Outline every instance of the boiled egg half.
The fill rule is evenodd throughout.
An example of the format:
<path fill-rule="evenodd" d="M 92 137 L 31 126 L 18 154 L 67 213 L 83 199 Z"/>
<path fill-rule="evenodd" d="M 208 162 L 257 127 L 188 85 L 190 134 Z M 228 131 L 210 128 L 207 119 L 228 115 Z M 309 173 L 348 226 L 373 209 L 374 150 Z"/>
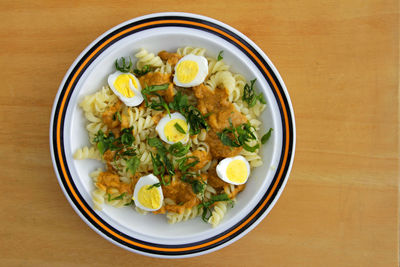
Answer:
<path fill-rule="evenodd" d="M 136 106 L 140 105 L 143 101 L 143 97 L 141 93 L 141 86 L 139 81 L 133 74 L 129 73 L 125 73 L 118 71 L 108 76 L 108 83 L 111 89 L 126 106 Z"/>
<path fill-rule="evenodd" d="M 194 54 L 189 54 L 180 59 L 175 66 L 175 73 L 173 82 L 178 86 L 185 87 L 189 87 L 196 86 L 204 82 L 205 79 L 208 74 L 208 63 L 206 58 L 202 56 L 192 55 Z"/>
<path fill-rule="evenodd" d="M 163 201 L 163 195 L 162 188 L 153 186 L 152 185 L 159 183 L 159 179 L 153 174 L 149 174 L 149 175 L 141 177 L 136 184 L 134 191 L 133 198 L 136 206 L 144 210 L 149 211 L 154 211 L 160 209 L 162 205 Z"/>
<path fill-rule="evenodd" d="M 172 144 L 179 142 L 184 144 L 188 142 L 189 138 L 189 126 L 187 122 L 185 117 L 179 112 L 175 112 L 170 115 L 166 115 L 161 119 L 156 127 L 156 130 L 161 139 L 162 140 L 167 143 Z"/>
<path fill-rule="evenodd" d="M 238 185 L 246 183 L 248 178 L 250 174 L 250 166 L 247 160 L 242 156 L 236 156 L 234 157 L 226 158 L 220 161 L 216 168 L 217 175 L 224 181 L 231 184 Z"/>

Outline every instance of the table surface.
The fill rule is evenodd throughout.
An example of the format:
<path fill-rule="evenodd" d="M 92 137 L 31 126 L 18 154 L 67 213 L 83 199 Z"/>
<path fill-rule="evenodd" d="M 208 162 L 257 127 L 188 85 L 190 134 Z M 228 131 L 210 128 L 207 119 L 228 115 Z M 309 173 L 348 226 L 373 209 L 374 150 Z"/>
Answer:
<path fill-rule="evenodd" d="M 0 266 L 27 265 L 53 266 L 68 265 L 122 266 L 126 264 L 139 265 L 146 264 L 179 266 L 213 264 L 219 265 L 322 266 L 397 266 L 399 243 L 399 120 L 398 106 L 399 98 L 399 9 L 397 1 L 371 0 L 357 1 L 337 0 L 277 1 L 261 1 L 254 3 L 243 1 L 197 1 L 193 2 L 149 0 L 145 1 L 84 1 L 71 3 L 59 1 L 0 1 L 0 47 L 1 79 L 5 87 L 0 90 L 0 135 L 1 187 L 5 193 L 0 195 Z M 297 142 L 295 160 L 289 181 L 281 197 L 269 215 L 250 233 L 235 243 L 214 253 L 194 258 L 175 260 L 155 259 L 128 252 L 110 243 L 91 230 L 72 209 L 59 187 L 49 154 L 48 133 L 51 109 L 59 84 L 70 65 L 85 47 L 106 30 L 126 20 L 145 14 L 164 11 L 180 11 L 197 13 L 217 19 L 234 27 L 252 39 L 274 62 L 286 84 L 294 106 L 297 129 Z"/>

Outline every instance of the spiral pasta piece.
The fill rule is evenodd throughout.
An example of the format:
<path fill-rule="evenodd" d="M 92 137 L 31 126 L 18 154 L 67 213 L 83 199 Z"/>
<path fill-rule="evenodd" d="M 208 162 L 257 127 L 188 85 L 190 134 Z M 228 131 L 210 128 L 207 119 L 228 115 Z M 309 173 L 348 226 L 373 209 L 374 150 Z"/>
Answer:
<path fill-rule="evenodd" d="M 127 107 L 123 110 L 123 114 L 128 117 L 128 123 L 129 127 L 133 126 L 134 123 L 141 117 L 145 116 L 145 112 L 144 109 L 140 109 L 136 107 Z"/>
<path fill-rule="evenodd" d="M 185 209 L 183 213 L 179 214 L 180 213 L 168 212 L 167 211 L 167 215 L 166 215 L 168 223 L 171 224 L 189 220 L 201 215 L 202 215 L 202 209 L 201 209 L 196 206 L 194 207 Z"/>
<path fill-rule="evenodd" d="M 106 199 L 106 203 L 110 205 L 115 207 L 120 208 L 130 203 L 132 195 L 126 194 L 121 194 L 118 189 L 114 188 L 109 188 L 107 194 L 108 192 Z"/>
<path fill-rule="evenodd" d="M 217 193 L 216 191 L 213 187 L 208 184 L 207 184 L 204 194 L 205 199 L 207 200 L 211 199 L 212 195 L 216 195 Z"/>
<path fill-rule="evenodd" d="M 261 156 L 259 154 L 259 149 L 253 152 L 248 151 L 244 149 L 239 153 L 249 162 L 249 163 L 251 167 L 257 167 L 262 165 L 263 163 Z M 246 144 L 250 145 L 248 146 L 253 146 L 259 144 L 259 141 L 257 140 L 252 140 Z"/>
<path fill-rule="evenodd" d="M 262 104 L 261 102 L 257 101 L 257 102 L 254 106 L 250 108 L 250 112 L 255 116 L 253 117 L 259 117 L 264 109 L 266 108 L 266 104 Z"/>
<path fill-rule="evenodd" d="M 141 161 L 139 168 L 138 166 L 138 171 L 141 172 L 148 172 L 153 170 L 153 166 L 152 162 L 151 155 L 150 151 L 144 151 L 140 156 L 140 163 Z"/>
<path fill-rule="evenodd" d="M 83 100 L 80 104 L 80 107 L 84 110 L 85 114 L 85 116 L 89 121 L 95 117 L 101 119 L 101 114 L 110 106 L 114 105 L 118 100 L 118 98 L 112 91 L 108 86 L 103 86 L 101 90 L 91 95 L 85 96 Z M 96 122 L 98 121 L 94 121 L 92 122 Z"/>
<path fill-rule="evenodd" d="M 85 146 L 84 147 L 77 149 L 73 157 L 78 160 L 89 159 L 93 159 L 102 160 L 101 155 L 96 146 L 89 147 Z"/>
<path fill-rule="evenodd" d="M 149 53 L 147 50 L 142 48 L 139 52 L 135 54 L 135 56 L 138 60 L 137 61 L 136 66 L 138 69 L 142 69 L 145 65 L 148 65 L 152 67 L 159 67 L 163 66 L 163 63 L 160 57 L 159 56 L 155 56 L 153 53 Z"/>
<path fill-rule="evenodd" d="M 230 66 L 225 64 L 223 60 L 218 61 L 214 58 L 207 57 L 208 63 L 208 74 L 209 76 L 214 74 L 218 72 L 227 71 L 229 70 Z"/>
<path fill-rule="evenodd" d="M 235 80 L 233 77 L 232 73 L 228 71 L 221 71 L 216 73 L 208 78 L 205 83 L 213 90 L 217 87 L 221 85 L 227 89 L 228 93 L 228 100 L 231 102 L 238 100 L 240 96 L 240 92 L 238 88 L 236 88 L 235 84 Z"/>
<path fill-rule="evenodd" d="M 179 54 L 181 56 L 185 56 L 191 54 L 193 54 L 199 56 L 204 56 L 204 55 L 206 51 L 204 48 L 200 48 L 187 46 L 186 47 L 180 48 L 177 49 L 177 54 Z"/>
<path fill-rule="evenodd" d="M 231 196 L 235 190 L 235 185 L 231 184 L 228 184 L 224 186 L 224 191 L 228 196 L 229 197 L 231 198 Z"/>
<path fill-rule="evenodd" d="M 166 64 L 162 63 L 164 64 L 158 68 L 155 69 L 154 72 L 159 72 L 164 74 L 168 74 L 172 73 L 172 66 L 168 63 L 164 63 Z"/>
<path fill-rule="evenodd" d="M 94 209 L 98 210 L 102 210 L 103 206 L 103 205 L 105 201 L 106 192 L 98 188 L 93 191 L 92 192 L 92 200 L 94 205 Z"/>
<path fill-rule="evenodd" d="M 227 211 L 227 202 L 223 201 L 220 201 L 216 203 L 212 212 L 211 216 L 208 221 L 213 227 L 215 227 L 221 222 Z"/>
<path fill-rule="evenodd" d="M 206 130 L 205 129 L 201 129 L 200 133 L 196 135 L 191 136 L 191 138 L 192 144 L 197 145 L 199 145 L 199 143 L 204 142 L 206 140 L 207 134 Z"/>
<path fill-rule="evenodd" d="M 116 160 L 112 162 L 111 163 L 111 164 L 113 167 L 121 177 L 130 177 L 131 175 L 131 174 L 128 169 L 126 164 L 127 164 L 125 160 L 121 158 Z"/>
<path fill-rule="evenodd" d="M 208 143 L 201 141 L 203 142 L 199 142 L 198 144 L 194 146 L 195 150 L 197 150 L 204 151 L 208 153 L 210 152 L 210 148 Z"/>
<path fill-rule="evenodd" d="M 100 173 L 104 171 L 103 170 L 102 168 L 97 168 L 97 169 L 89 174 L 89 175 L 92 179 L 95 184 L 97 181 L 97 179 Z"/>
<path fill-rule="evenodd" d="M 244 88 L 246 83 L 246 79 L 242 75 L 238 74 L 234 74 L 233 76 L 235 80 L 235 86 L 239 91 L 239 98 L 240 100 L 243 96 Z"/>

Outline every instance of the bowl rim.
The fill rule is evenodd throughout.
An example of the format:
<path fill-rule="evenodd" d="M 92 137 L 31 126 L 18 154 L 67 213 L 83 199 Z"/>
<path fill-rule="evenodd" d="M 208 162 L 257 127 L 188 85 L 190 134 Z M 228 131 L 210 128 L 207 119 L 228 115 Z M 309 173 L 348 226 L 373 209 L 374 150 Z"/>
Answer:
<path fill-rule="evenodd" d="M 71 206 L 87 225 L 107 240 L 127 250 L 148 256 L 162 258 L 178 258 L 191 257 L 206 254 L 222 248 L 238 240 L 250 231 L 265 218 L 279 198 L 287 182 L 292 167 L 295 152 L 296 136 L 294 113 L 291 101 L 285 85 L 276 68 L 261 49 L 245 35 L 228 25 L 217 20 L 201 15 L 183 12 L 160 12 L 137 17 L 119 24 L 102 34 L 86 47 L 74 61 L 63 78 L 55 98 L 51 114 L 49 139 L 50 143 L 50 151 L 54 169 L 60 185 Z M 88 54 L 101 53 L 101 48 L 105 49 L 111 37 L 117 40 L 130 30 L 153 25 L 159 26 L 176 25 L 181 26 L 180 23 L 190 25 L 189 27 L 201 27 L 208 31 L 213 31 L 224 39 L 230 38 L 230 42 L 235 41 L 249 55 L 253 56 L 252 61 L 256 60 L 260 67 L 267 75 L 266 79 L 281 102 L 280 109 L 284 130 L 284 148 L 278 169 L 270 186 L 265 193 L 266 197 L 261 204 L 256 206 L 258 213 L 251 212 L 252 217 L 247 216 L 233 227 L 217 236 L 212 240 L 190 244 L 185 244 L 180 247 L 169 245 L 157 248 L 157 244 L 153 244 L 146 242 L 136 243 L 141 240 L 130 239 L 117 230 L 112 237 L 104 222 L 95 221 L 99 216 L 91 214 L 79 198 L 79 192 L 74 192 L 74 186 L 68 178 L 69 174 L 68 167 L 64 165 L 65 153 L 62 144 L 63 135 L 60 126 L 65 112 L 72 88 L 78 82 L 81 73 L 85 71 L 85 64 L 91 63 Z"/>

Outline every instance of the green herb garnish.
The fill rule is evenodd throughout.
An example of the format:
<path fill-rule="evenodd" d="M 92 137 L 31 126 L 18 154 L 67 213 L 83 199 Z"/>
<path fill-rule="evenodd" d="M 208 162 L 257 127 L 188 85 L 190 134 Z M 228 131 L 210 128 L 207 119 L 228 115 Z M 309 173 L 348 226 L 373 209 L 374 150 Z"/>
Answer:
<path fill-rule="evenodd" d="M 133 71 L 135 75 L 139 77 L 144 75 L 151 71 L 150 66 L 151 65 L 145 65 L 141 70 L 137 69 L 134 69 Z"/>
<path fill-rule="evenodd" d="M 116 150 L 115 147 L 114 143 L 116 140 L 113 133 L 111 132 L 110 132 L 107 137 L 100 129 L 93 140 L 96 144 L 97 142 L 97 147 L 101 154 L 103 155 L 108 149 L 115 150 Z"/>
<path fill-rule="evenodd" d="M 254 87 L 254 83 L 256 82 L 256 79 L 250 81 L 250 85 L 248 84 L 247 83 L 244 87 L 243 98 L 242 96 L 243 101 L 247 102 L 247 103 L 250 108 L 254 106 L 258 99 L 262 104 L 266 104 L 266 103 L 263 97 L 262 93 L 256 95 Z"/>
<path fill-rule="evenodd" d="M 132 133 L 132 127 L 128 128 L 124 128 L 121 132 L 121 136 L 120 139 L 122 144 L 126 146 L 132 146 L 132 144 L 135 140 L 135 139 Z"/>
<path fill-rule="evenodd" d="M 113 122 L 114 121 L 118 118 L 118 119 L 121 123 L 122 121 L 121 115 L 119 111 L 118 111 L 114 113 L 112 117 Z"/>
<path fill-rule="evenodd" d="M 164 175 L 161 175 L 161 181 L 162 185 L 167 186 L 171 183 L 172 179 L 170 178 L 168 179 L 170 180 L 166 181 L 165 182 Z"/>
<path fill-rule="evenodd" d="M 185 110 L 188 106 L 188 97 L 180 92 L 178 92 L 174 97 L 173 101 L 169 103 L 169 107 L 173 110 L 179 111 L 180 113 L 184 113 Z"/>
<path fill-rule="evenodd" d="M 226 193 L 222 193 L 224 194 L 216 195 L 212 196 L 210 200 L 199 204 L 198 207 L 203 209 L 202 217 L 203 221 L 208 222 L 208 221 L 211 216 L 212 212 L 210 206 L 214 204 L 215 202 L 224 201 L 231 201 Z"/>
<path fill-rule="evenodd" d="M 195 135 L 200 133 L 201 129 L 205 129 L 208 130 L 209 126 L 205 119 L 205 118 L 198 109 L 193 106 L 189 106 L 183 114 L 190 125 L 190 127 L 189 131 L 190 135 Z"/>
<path fill-rule="evenodd" d="M 149 138 L 148 140 L 148 144 L 153 147 L 158 148 L 156 149 L 160 150 L 166 151 L 166 149 L 163 144 L 161 140 L 159 138 L 155 137 L 153 138 Z"/>
<path fill-rule="evenodd" d="M 156 154 L 154 157 L 152 152 L 151 155 L 153 168 L 153 172 L 156 176 L 161 174 L 165 172 L 165 168 L 163 163 L 159 154 Z"/>
<path fill-rule="evenodd" d="M 149 190 L 153 188 L 156 188 L 161 186 L 161 183 L 160 182 L 158 183 L 153 184 L 146 189 Z"/>
<path fill-rule="evenodd" d="M 261 141 L 262 144 L 265 144 L 270 138 L 273 130 L 271 127 L 268 132 L 262 136 Z"/>
<path fill-rule="evenodd" d="M 197 108 L 191 105 L 189 105 L 188 101 L 188 97 L 180 92 L 179 92 L 174 96 L 174 100 L 170 103 L 169 102 L 169 107 L 174 110 L 178 111 L 182 114 L 183 114 L 187 121 L 190 126 L 189 132 L 191 136 L 192 135 L 199 134 L 202 128 L 208 130 L 209 128 L 208 124 L 205 119 L 206 119 Z"/>
<path fill-rule="evenodd" d="M 247 123 L 242 124 L 234 128 L 230 120 L 230 126 L 229 128 L 225 128 L 222 132 L 218 132 L 217 135 L 220 139 L 223 144 L 227 146 L 234 147 L 239 147 L 241 146 L 246 150 L 250 152 L 254 152 L 255 150 L 259 148 L 259 144 L 252 146 L 247 145 L 247 142 L 251 140 L 255 140 L 257 139 L 252 130 L 253 128 L 255 131 L 254 127 Z"/>
<path fill-rule="evenodd" d="M 135 156 L 136 154 L 136 153 L 135 149 L 131 148 L 127 149 L 119 154 L 123 155 L 121 156 Z"/>
<path fill-rule="evenodd" d="M 223 52 L 225 51 L 221 50 L 218 55 L 217 57 L 217 61 L 219 61 L 223 59 Z"/>
<path fill-rule="evenodd" d="M 160 90 L 166 90 L 169 86 L 169 85 L 167 82 L 166 84 L 156 85 L 146 86 L 141 92 L 145 94 L 150 94 Z"/>
<path fill-rule="evenodd" d="M 139 166 L 140 162 L 140 159 L 136 156 L 134 156 L 130 158 L 126 161 L 126 166 L 128 167 L 125 169 L 130 171 L 132 175 L 136 173 L 136 171 Z"/>
<path fill-rule="evenodd" d="M 129 64 L 127 61 L 124 57 L 120 57 L 122 58 L 116 60 L 115 62 L 115 66 L 117 70 L 125 73 L 129 72 L 132 66 L 132 62 L 130 58 L 129 59 Z"/>
<path fill-rule="evenodd" d="M 130 202 L 124 204 L 124 206 L 129 206 L 134 204 L 134 200 L 132 199 L 131 198 Z"/>
<path fill-rule="evenodd" d="M 154 175 L 163 175 L 166 173 L 165 172 L 170 175 L 174 175 L 175 173 L 174 167 L 167 155 L 168 150 L 164 147 L 161 141 L 156 137 L 148 139 L 148 144 L 153 147 L 157 148 L 157 154 L 156 152 L 155 156 L 151 153 L 153 167 L 153 171 Z"/>
<path fill-rule="evenodd" d="M 168 106 L 164 99 L 161 95 L 157 94 L 154 95 L 157 95 L 159 101 L 152 101 L 148 107 L 150 107 L 152 109 L 160 111 L 165 109 L 170 116 L 170 111 Z"/>
<path fill-rule="evenodd" d="M 188 156 L 190 157 L 186 157 L 176 160 L 176 161 L 178 164 L 178 169 L 183 173 L 187 172 L 188 169 L 192 167 L 193 167 L 199 163 L 199 161 L 197 157 L 193 156 Z M 188 163 L 186 162 L 190 159 L 194 159 L 194 161 Z"/>
<path fill-rule="evenodd" d="M 163 110 L 165 109 L 168 113 L 170 116 L 170 111 L 168 106 L 164 99 L 161 95 L 157 93 L 157 91 L 164 90 L 168 89 L 169 85 L 168 82 L 167 84 L 157 85 L 146 86 L 141 92 L 143 97 L 145 101 L 146 107 L 149 107 L 155 110 Z M 153 101 L 149 103 L 148 96 L 148 95 L 152 95 L 158 97 L 158 101 Z"/>
<path fill-rule="evenodd" d="M 205 190 L 207 184 L 201 179 L 194 179 L 194 178 L 199 175 L 197 173 L 187 172 L 182 175 L 181 180 L 185 182 L 190 184 L 192 187 L 193 192 L 196 194 L 203 194 Z"/>
<path fill-rule="evenodd" d="M 123 192 L 122 194 L 116 197 L 111 199 L 111 201 L 116 200 L 122 200 L 126 194 L 126 192 Z"/>
<path fill-rule="evenodd" d="M 169 153 L 176 157 L 180 157 L 185 156 L 188 152 L 190 148 L 190 143 L 188 143 L 185 145 L 184 145 L 180 142 L 176 142 L 178 143 L 172 144 L 169 148 Z"/>
<path fill-rule="evenodd" d="M 185 134 L 186 134 L 186 131 L 177 123 L 175 123 L 174 126 L 180 133 Z"/>
<path fill-rule="evenodd" d="M 121 131 L 121 135 L 119 138 L 115 138 L 114 134 L 111 132 L 108 133 L 108 135 L 104 134 L 101 129 L 98 131 L 93 140 L 97 145 L 98 150 L 99 150 L 102 155 L 108 150 L 115 151 L 117 152 L 116 155 L 130 149 L 129 147 L 130 147 L 135 140 L 134 135 L 133 137 L 132 131 L 133 127 L 129 127 L 131 128 L 126 128 Z"/>

